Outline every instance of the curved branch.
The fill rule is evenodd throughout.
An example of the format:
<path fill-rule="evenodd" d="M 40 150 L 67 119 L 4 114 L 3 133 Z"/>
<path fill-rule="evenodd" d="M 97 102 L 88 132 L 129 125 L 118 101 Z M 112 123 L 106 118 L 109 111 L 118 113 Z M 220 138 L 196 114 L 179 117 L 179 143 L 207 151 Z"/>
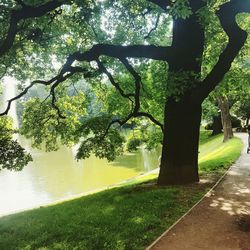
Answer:
<path fill-rule="evenodd" d="M 110 122 L 104 134 L 103 135 L 103 139 L 106 136 L 109 130 L 113 124 L 117 123 L 121 126 L 122 126 L 128 122 L 131 118 L 141 117 L 145 117 L 151 120 L 153 123 L 161 128 L 162 132 L 164 131 L 164 127 L 162 123 L 161 123 L 157 120 L 150 114 L 145 112 L 133 112 L 135 113 L 130 113 L 127 117 L 122 120 L 118 119 L 115 119 Z"/>
<path fill-rule="evenodd" d="M 90 49 L 82 53 L 78 51 L 68 56 L 66 62 L 61 70 L 62 73 L 67 72 L 71 66 L 75 61 L 88 62 L 94 61 L 98 61 L 100 56 L 107 56 L 120 59 L 123 58 L 144 58 L 167 61 L 173 59 L 172 47 L 165 47 L 150 45 L 136 45 L 126 46 L 118 45 L 100 44 L 96 44 Z"/>
<path fill-rule="evenodd" d="M 132 101 L 130 97 L 132 97 L 135 95 L 131 93 L 125 94 L 123 90 L 117 82 L 116 82 L 111 74 L 106 68 L 102 62 L 98 59 L 96 61 L 98 65 L 100 72 L 104 73 L 108 78 L 111 83 L 118 91 L 122 97 L 127 98 L 131 101 Z"/>
<path fill-rule="evenodd" d="M 12 98 L 9 100 L 8 101 L 7 107 L 4 112 L 0 113 L 0 116 L 7 115 L 11 107 L 12 102 L 19 99 L 27 93 L 34 85 L 39 84 L 45 85 L 47 86 L 52 84 L 53 82 L 52 88 L 54 88 L 76 73 L 83 73 L 84 75 L 84 77 L 91 77 L 92 75 L 92 73 L 87 71 L 86 69 L 79 67 L 75 67 L 69 66 L 67 72 L 61 72 L 56 76 L 47 81 L 41 80 L 36 80 L 34 81 L 29 85 L 20 93 L 16 96 Z M 53 104 L 52 102 L 52 106 L 56 106 Z"/>
<path fill-rule="evenodd" d="M 30 6 L 26 5 L 21 1 L 17 1 L 22 7 L 21 9 L 12 11 L 10 19 L 10 23 L 8 31 L 6 36 L 2 43 L 0 45 L 0 56 L 4 55 L 12 46 L 14 42 L 16 35 L 18 31 L 18 23 L 20 20 L 24 20 L 29 18 L 40 17 L 53 10 L 61 6 L 68 1 L 64 0 L 52 0 L 54 1 L 49 1 L 46 3 L 42 5 L 35 7 Z"/>
<path fill-rule="evenodd" d="M 158 60 L 164 60 L 169 61 L 172 56 L 171 47 L 158 46 L 150 45 L 134 45 L 128 46 L 118 45 L 100 44 L 96 44 L 89 50 L 83 53 L 77 52 L 74 54 L 75 58 L 73 59 L 80 61 L 94 61 L 99 57 L 103 55 L 106 56 L 117 58 L 144 58 Z"/>
<path fill-rule="evenodd" d="M 157 29 L 159 24 L 160 18 L 161 15 L 159 14 L 158 13 L 157 17 L 154 27 L 152 28 L 151 29 L 145 37 L 144 35 L 144 39 L 146 39 L 150 38 L 151 34 Z"/>
<path fill-rule="evenodd" d="M 55 77 L 53 78 L 48 81 L 38 80 L 34 81 L 21 92 L 21 93 L 14 97 L 9 100 L 8 101 L 7 107 L 6 108 L 4 112 L 0 113 L 0 116 L 7 115 L 11 107 L 12 102 L 19 99 L 27 93 L 29 89 L 33 87 L 36 84 L 49 85 L 56 80 L 57 77 Z"/>
<path fill-rule="evenodd" d="M 65 80 L 69 78 L 76 73 L 83 73 L 83 74 L 85 78 L 92 77 L 92 72 L 87 71 L 85 68 L 79 67 L 74 67 L 70 66 L 69 68 L 68 66 L 68 73 L 64 72 L 62 74 L 62 72 L 57 76 L 57 80 L 55 81 L 51 87 L 50 92 L 51 97 L 52 95 L 52 106 L 57 112 L 59 118 L 65 119 L 66 117 L 63 115 L 62 115 L 61 111 L 57 105 L 56 104 L 57 100 L 55 92 L 56 88 L 58 87 L 60 83 L 64 82 Z"/>
<path fill-rule="evenodd" d="M 129 63 L 127 59 L 125 58 L 121 58 L 120 60 L 124 65 L 126 68 L 134 78 L 135 80 L 135 91 L 134 98 L 135 100 L 134 113 L 138 112 L 140 108 L 140 98 L 141 82 L 141 78 L 140 76 Z"/>
<path fill-rule="evenodd" d="M 137 115 L 137 117 L 145 117 L 149 119 L 155 124 L 161 128 L 162 132 L 164 131 L 164 127 L 162 123 L 161 123 L 150 114 L 145 112 L 138 112 Z"/>
<path fill-rule="evenodd" d="M 131 113 L 125 118 L 123 119 L 125 120 L 116 119 L 112 120 L 107 127 L 106 131 L 105 132 L 102 137 L 104 138 L 107 134 L 109 130 L 113 124 L 117 123 L 121 126 L 122 126 L 128 122 L 132 117 L 133 119 L 133 114 Z"/>
<path fill-rule="evenodd" d="M 221 54 L 217 63 L 212 70 L 203 81 L 199 90 L 199 95 L 202 100 L 206 98 L 211 91 L 220 83 L 225 75 L 229 70 L 233 61 L 238 54 L 241 49 L 244 45 L 247 38 L 247 32 L 241 29 L 238 25 L 236 21 L 236 14 L 244 12 L 250 12 L 250 0 L 230 0 L 232 1 L 222 5 L 217 14 L 220 20 L 222 26 L 229 38 L 228 44 L 225 50 Z"/>
<path fill-rule="evenodd" d="M 57 99 L 55 94 L 55 90 L 58 85 L 59 85 L 60 81 L 55 82 L 52 86 L 50 92 L 51 97 L 52 95 L 52 99 L 51 103 L 52 107 L 56 110 L 59 118 L 65 119 L 66 117 L 62 115 L 61 111 L 57 105 L 56 106 Z"/>

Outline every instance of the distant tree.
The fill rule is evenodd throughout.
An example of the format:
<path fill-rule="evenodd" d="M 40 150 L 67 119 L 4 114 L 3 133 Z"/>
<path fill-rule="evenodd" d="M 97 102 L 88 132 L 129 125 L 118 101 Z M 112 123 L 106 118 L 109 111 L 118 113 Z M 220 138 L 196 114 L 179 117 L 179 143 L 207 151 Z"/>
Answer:
<path fill-rule="evenodd" d="M 246 128 L 249 124 L 250 116 L 250 85 L 248 84 L 245 88 L 244 94 L 240 95 L 238 100 L 236 102 L 234 106 L 233 105 L 233 110 L 237 116 L 244 120 L 245 120 L 245 126 Z"/>
<path fill-rule="evenodd" d="M 233 106 L 235 102 L 239 101 L 240 98 L 245 95 L 246 88 L 249 81 L 250 77 L 249 65 L 247 64 L 248 56 L 250 48 L 250 43 L 248 39 L 247 41 L 237 57 L 232 64 L 230 69 L 225 75 L 223 79 L 213 92 L 210 94 L 209 99 L 205 101 L 203 105 L 204 109 L 205 117 L 208 118 L 208 116 L 213 117 L 213 134 L 220 133 L 222 128 L 224 135 L 224 143 L 228 140 L 233 137 L 232 123 L 231 119 L 230 110 Z M 218 34 L 215 39 L 211 35 L 208 43 L 210 48 L 206 50 L 205 59 L 205 64 L 204 71 L 210 71 L 213 64 L 216 63 L 216 55 L 221 48 L 226 46 L 227 40 L 221 31 L 218 23 L 214 23 L 211 32 Z M 249 25 L 249 19 L 245 19 L 243 26 L 246 30 Z M 240 16 L 236 19 L 239 23 L 243 20 L 244 16 Z"/>
<path fill-rule="evenodd" d="M 221 115 L 216 98 L 211 94 L 210 95 L 203 103 L 202 106 L 202 117 L 207 123 L 205 128 L 211 130 L 212 130 L 212 135 L 216 135 L 222 133 L 222 128 Z"/>
<path fill-rule="evenodd" d="M 244 119 L 245 115 L 240 112 L 240 105 L 244 114 L 244 106 L 247 110 L 249 95 L 249 82 L 250 77 L 249 73 L 249 69 L 241 66 L 237 69 L 235 62 L 233 67 L 228 73 L 218 87 L 210 95 L 203 103 L 203 118 L 209 122 L 209 126 L 213 131 L 214 135 L 222 132 L 223 128 L 224 137 L 223 141 L 225 142 L 229 139 L 233 137 L 233 132 L 232 128 L 236 126 L 240 127 L 241 125 L 237 123 L 237 118 L 233 116 L 235 115 Z"/>

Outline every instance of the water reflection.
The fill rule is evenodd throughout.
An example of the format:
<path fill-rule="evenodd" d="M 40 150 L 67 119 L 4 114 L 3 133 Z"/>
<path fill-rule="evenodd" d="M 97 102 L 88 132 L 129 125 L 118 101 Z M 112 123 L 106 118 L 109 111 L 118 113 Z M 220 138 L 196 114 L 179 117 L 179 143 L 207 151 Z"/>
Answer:
<path fill-rule="evenodd" d="M 118 158 L 115 162 L 109 163 L 104 159 L 99 159 L 93 156 L 88 159 L 78 162 L 74 160 L 73 151 L 63 146 L 56 152 L 45 153 L 41 151 L 32 149 L 30 150 L 33 156 L 34 161 L 27 166 L 22 172 L 11 172 L 6 170 L 0 171 L 0 215 L 10 213 L 14 211 L 41 205 L 50 202 L 85 192 L 105 187 L 133 177 L 143 172 L 149 171 L 157 167 L 158 164 L 159 150 L 149 151 L 142 149 L 135 153 L 128 153 L 123 156 Z M 27 149 L 27 140 L 25 143 Z"/>

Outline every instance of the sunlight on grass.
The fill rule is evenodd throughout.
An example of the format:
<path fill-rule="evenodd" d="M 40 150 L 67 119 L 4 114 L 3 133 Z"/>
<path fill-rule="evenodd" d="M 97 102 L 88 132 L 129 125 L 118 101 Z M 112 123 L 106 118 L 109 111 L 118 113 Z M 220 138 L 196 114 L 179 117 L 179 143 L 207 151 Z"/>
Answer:
<path fill-rule="evenodd" d="M 143 249 L 177 220 L 197 202 L 211 187 L 213 183 L 198 183 L 182 186 L 159 187 L 154 184 L 157 176 L 156 172 L 142 176 L 122 185 L 97 193 L 54 205 L 17 214 L 0 218 L 0 249 L 21 249 L 25 250 L 34 249 L 46 250 L 53 249 L 59 249 L 66 250 L 70 249 L 89 250 L 103 249 L 104 250 Z M 214 173 L 218 174 L 218 178 L 225 168 L 238 158 L 243 145 L 239 139 L 235 138 L 226 143 L 222 143 L 222 136 L 211 137 L 204 135 L 200 147 L 200 172 L 208 174 Z"/>
<path fill-rule="evenodd" d="M 199 167 L 200 173 L 205 173 L 210 172 L 221 173 L 235 161 L 239 157 L 243 147 L 243 145 L 242 141 L 238 138 L 234 138 L 225 143 L 223 143 L 223 135 L 217 135 L 219 136 L 215 136 L 213 140 L 210 140 L 205 143 L 201 144 L 200 149 L 199 147 L 200 152 L 199 157 Z"/>
<path fill-rule="evenodd" d="M 205 161 L 210 160 L 213 158 L 218 157 L 220 157 L 226 154 L 229 154 L 233 149 L 234 151 L 234 147 L 230 145 L 226 144 L 228 145 L 222 145 L 220 146 L 216 149 L 207 154 L 202 157 L 199 158 L 199 163 L 201 163 Z"/>

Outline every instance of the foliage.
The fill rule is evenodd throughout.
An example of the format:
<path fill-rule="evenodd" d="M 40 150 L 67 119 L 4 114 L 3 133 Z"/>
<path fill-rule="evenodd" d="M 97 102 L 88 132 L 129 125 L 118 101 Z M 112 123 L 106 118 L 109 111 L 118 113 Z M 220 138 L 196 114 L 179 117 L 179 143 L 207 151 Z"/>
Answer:
<path fill-rule="evenodd" d="M 141 139 L 137 138 L 130 137 L 132 138 L 128 139 L 127 144 L 127 150 L 130 152 L 136 151 L 139 146 L 140 146 L 142 142 Z"/>
<path fill-rule="evenodd" d="M 168 71 L 168 66 L 165 62 L 151 61 L 146 62 L 141 62 L 140 68 L 139 66 L 137 71 L 139 71 L 143 80 L 143 87 L 141 99 L 141 105 L 142 109 L 147 111 L 152 114 L 153 114 L 156 119 L 163 123 L 164 115 L 164 111 L 166 99 L 166 93 L 168 93 L 169 84 L 168 81 L 168 74 L 165 73 Z"/>
<path fill-rule="evenodd" d="M 221 175 L 216 175 L 217 178 L 208 184 L 197 184 L 181 186 L 174 186 L 162 187 L 154 185 L 156 176 L 146 176 L 126 185 L 51 206 L 47 207 L 42 207 L 38 209 L 0 218 L 0 249 L 86 249 L 90 250 L 99 249 L 106 249 L 110 250 L 123 249 L 145 249 L 153 240 L 167 229 L 185 213 L 201 198 Z M 226 143 L 222 144 L 222 137 L 210 137 L 207 143 L 203 141 L 200 150 L 200 166 L 204 176 L 221 173 L 225 171 L 225 166 L 236 160 L 242 147 L 242 145 L 238 138 Z M 208 134 L 206 132 L 203 138 L 206 140 Z"/>
<path fill-rule="evenodd" d="M 189 5 L 189 4 L 188 0 L 176 0 L 171 8 L 170 13 L 174 18 L 180 18 L 185 19 L 191 15 L 192 13 L 192 11 Z"/>
<path fill-rule="evenodd" d="M 85 101 L 84 95 L 82 92 L 75 96 L 69 96 L 62 88 L 61 94 L 57 101 L 58 108 L 60 109 L 60 115 L 66 117 L 60 120 L 59 116 L 58 111 L 51 106 L 51 100 L 49 99 L 31 98 L 25 105 L 23 117 L 23 124 L 20 132 L 28 138 L 33 138 L 33 146 L 41 148 L 44 142 L 45 149 L 49 151 L 58 149 L 60 143 L 70 146 L 78 142 L 79 140 L 79 136 L 77 132 L 81 125 L 80 120 L 82 116 L 86 114 Z"/>
<path fill-rule="evenodd" d="M 250 118 L 250 87 L 248 83 L 248 86 L 246 86 L 244 91 L 240 97 L 239 95 L 239 100 L 237 100 L 232 109 L 235 114 L 242 119 L 249 120 Z"/>
<path fill-rule="evenodd" d="M 149 150 L 151 150 L 158 147 L 160 145 L 162 145 L 163 137 L 162 131 L 157 127 L 153 127 L 155 126 L 151 127 L 146 135 L 147 137 L 145 138 L 146 148 Z"/>
<path fill-rule="evenodd" d="M 250 43 L 250 39 L 247 39 L 247 41 L 236 58 L 232 64 L 231 69 L 227 73 L 224 78 L 216 88 L 202 104 L 203 110 L 203 119 L 211 122 L 213 116 L 217 116 L 219 111 L 217 98 L 221 95 L 226 96 L 230 104 L 230 108 L 232 107 L 232 114 L 236 113 L 239 117 L 241 113 L 237 113 L 237 108 L 233 107 L 234 105 L 239 106 L 239 103 L 244 103 L 244 99 L 246 98 L 249 86 L 249 76 L 250 78 L 249 66 L 247 62 L 249 55 Z M 206 34 L 207 40 L 206 47 L 204 55 L 203 64 L 203 73 L 206 75 L 211 70 L 218 59 L 216 55 L 219 55 L 219 53 L 225 46 L 227 39 L 222 29 L 221 28 L 217 18 L 211 11 L 207 9 L 203 9 L 204 13 L 202 13 L 203 23 L 207 23 Z M 237 22 L 241 28 L 250 32 L 249 25 L 250 19 L 249 15 L 245 14 L 241 14 L 237 16 Z M 214 8 L 218 8 L 219 3 L 215 1 L 210 2 L 214 4 Z M 204 17 L 206 20 L 205 22 Z"/>
<path fill-rule="evenodd" d="M 205 99 L 205 100 L 202 104 L 202 119 L 206 121 L 211 123 L 214 116 L 218 116 L 219 114 L 219 110 L 217 102 L 212 96 L 211 94 L 209 97 Z"/>
<path fill-rule="evenodd" d="M 137 126 L 129 136 L 127 136 L 127 150 L 130 152 L 135 151 L 137 150 L 139 146 L 143 145 L 148 150 L 152 150 L 159 147 L 162 143 L 163 138 L 162 137 L 163 135 L 161 129 L 153 125 L 152 125 L 145 120 L 141 120 L 140 122 L 137 122 Z"/>
<path fill-rule="evenodd" d="M 190 0 L 160 1 L 140 0 L 136 1 L 120 0 L 112 0 L 92 1 L 88 0 L 60 1 L 38 1 L 29 0 L 25 1 L 2 1 L 0 13 L 0 48 L 3 52 L 0 61 L 0 76 L 11 75 L 20 81 L 20 88 L 24 93 L 36 83 L 26 86 L 33 79 L 46 79 L 38 82 L 49 88 L 49 98 L 29 100 L 25 108 L 22 133 L 33 140 L 33 146 L 41 147 L 44 142 L 46 150 L 56 150 L 60 142 L 69 146 L 81 142 L 77 158 L 85 158 L 93 151 L 97 156 L 112 159 L 121 152 L 123 138 L 118 133 L 116 124 L 123 125 L 133 119 L 146 119 L 160 127 L 163 132 L 175 126 L 164 126 L 174 117 L 165 117 L 171 101 L 177 106 L 185 102 L 192 107 L 197 104 L 194 110 L 199 110 L 199 106 L 204 99 L 222 79 L 245 41 L 245 33 L 237 28 L 229 28 L 238 35 L 229 35 L 225 27 L 235 18 L 233 14 L 244 10 L 248 11 L 248 7 L 241 3 L 235 11 L 236 0 L 229 2 L 225 0 L 200 1 Z M 68 88 L 80 80 L 83 84 L 88 81 L 94 101 L 90 101 L 82 94 L 69 95 Z M 151 148 L 163 141 L 158 130 L 148 129 L 143 139 Z M 248 31 L 249 18 L 247 14 L 237 15 L 237 21 L 243 29 Z M 34 10 L 56 3 L 56 7 L 40 15 Z M 16 23 L 10 13 L 21 13 L 26 15 Z M 12 41 L 8 37 L 12 30 L 15 34 Z M 190 152 L 198 152 L 196 143 Z M 246 57 L 248 46 L 240 55 Z M 93 118 L 100 131 L 93 127 Z M 1 46 L 6 40 L 11 46 Z M 182 109 L 172 115 L 181 115 Z M 228 13 L 232 14 L 229 19 L 224 19 Z M 31 17 L 27 10 L 33 10 Z M 189 166 L 183 159 L 184 166 Z M 220 8 L 221 14 L 216 13 Z M 221 57 L 222 52 L 227 54 Z M 245 0 L 247 6 L 249 0 Z"/>
<path fill-rule="evenodd" d="M 22 170 L 24 166 L 25 166 L 31 161 L 32 161 L 31 155 L 27 153 L 23 147 L 16 141 L 18 140 L 12 140 L 13 131 L 12 120 L 8 117 L 0 117 L 0 170 L 2 169 L 6 169 L 18 171 Z"/>
<path fill-rule="evenodd" d="M 241 120 L 234 116 L 230 116 L 232 125 L 232 128 L 237 128 L 241 127 Z M 212 130 L 213 123 L 212 125 L 212 123 L 208 123 L 205 127 L 206 130 Z"/>
<path fill-rule="evenodd" d="M 106 135 L 100 135 L 96 134 L 95 133 L 93 137 L 84 138 L 82 142 L 81 143 L 76 156 L 77 159 L 84 159 L 90 157 L 91 153 L 93 153 L 96 157 L 101 158 L 105 158 L 110 161 L 113 161 L 115 158 L 123 153 L 123 149 L 124 137 L 120 135 L 119 131 L 115 129 L 110 129 Z M 95 125 L 97 124 L 96 122 Z"/>

